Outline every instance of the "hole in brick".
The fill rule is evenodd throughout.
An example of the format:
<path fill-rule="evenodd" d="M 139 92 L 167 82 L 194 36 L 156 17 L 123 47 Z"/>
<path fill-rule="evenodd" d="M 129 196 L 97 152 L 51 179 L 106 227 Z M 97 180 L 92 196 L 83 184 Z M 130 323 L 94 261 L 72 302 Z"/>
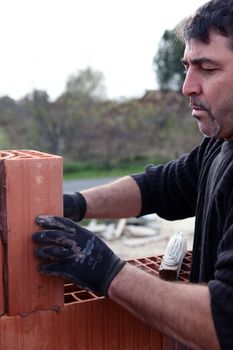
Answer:
<path fill-rule="evenodd" d="M 162 258 L 158 256 L 159 257 L 150 257 L 146 258 L 150 260 L 150 261 L 157 262 L 161 262 Z"/>
<path fill-rule="evenodd" d="M 146 266 L 150 268 L 152 270 L 158 271 L 159 269 L 160 264 L 159 266 L 159 264 L 151 263 L 146 265 Z"/>
<path fill-rule="evenodd" d="M 75 297 L 80 300 L 86 300 L 93 299 L 94 297 L 94 295 L 87 291 L 81 291 L 83 292 L 78 292 L 74 293 Z"/>
<path fill-rule="evenodd" d="M 183 261 L 186 263 L 191 264 L 192 258 L 190 257 L 184 257 Z"/>
<path fill-rule="evenodd" d="M 77 286 L 72 283 L 73 284 L 66 284 L 64 285 L 64 289 L 65 293 L 70 293 L 83 290 L 82 288 L 81 290 L 81 288 Z"/>
<path fill-rule="evenodd" d="M 181 267 L 182 270 L 185 271 L 190 271 L 190 265 L 188 264 L 183 263 Z"/>
<path fill-rule="evenodd" d="M 193 253 L 189 252 L 185 255 L 184 260 L 184 262 L 189 263 L 191 263 L 192 259 L 192 254 Z"/>
<path fill-rule="evenodd" d="M 137 261 L 143 264 L 149 263 L 150 261 L 148 259 L 144 258 L 139 258 L 141 259 L 137 259 Z"/>
<path fill-rule="evenodd" d="M 65 294 L 64 297 L 64 303 L 66 304 L 74 302 L 77 302 L 77 299 L 75 298 L 74 297 L 72 294 Z"/>
<path fill-rule="evenodd" d="M 133 260 L 128 260 L 127 262 L 132 265 L 137 266 L 139 265 L 137 261 Z"/>
<path fill-rule="evenodd" d="M 10 155 L 10 153 L 4 152 L 0 152 L 0 156 L 3 157 L 11 156 Z"/>
<path fill-rule="evenodd" d="M 180 272 L 179 274 L 179 278 L 181 278 L 181 277 L 185 279 L 189 280 L 189 273 L 187 272 Z"/>

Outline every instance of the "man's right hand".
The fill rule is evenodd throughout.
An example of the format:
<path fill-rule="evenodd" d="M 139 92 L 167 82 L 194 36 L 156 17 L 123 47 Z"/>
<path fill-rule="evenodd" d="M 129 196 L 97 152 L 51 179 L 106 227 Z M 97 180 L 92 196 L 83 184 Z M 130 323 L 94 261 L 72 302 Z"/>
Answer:
<path fill-rule="evenodd" d="M 105 242 L 88 230 L 80 226 L 69 219 L 55 216 L 40 216 L 36 218 L 36 223 L 43 229 L 33 234 L 33 242 L 41 244 L 36 251 L 37 258 L 46 259 L 44 263 L 39 267 L 39 271 L 46 275 L 60 276 L 71 281 L 79 286 L 102 294 L 107 296 L 109 287 L 112 281 L 124 266 L 126 262 L 116 255 L 105 243 Z"/>
<path fill-rule="evenodd" d="M 63 196 L 64 212 L 64 216 L 71 219 L 75 221 L 80 221 L 85 217 L 87 205 L 84 197 L 80 192 L 76 192 L 72 194 L 64 194 Z"/>

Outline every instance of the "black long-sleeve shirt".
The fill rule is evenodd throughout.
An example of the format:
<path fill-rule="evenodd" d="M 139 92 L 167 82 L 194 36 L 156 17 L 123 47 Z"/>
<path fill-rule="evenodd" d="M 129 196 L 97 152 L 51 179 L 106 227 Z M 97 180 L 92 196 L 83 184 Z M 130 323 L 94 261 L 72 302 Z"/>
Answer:
<path fill-rule="evenodd" d="M 202 143 L 189 154 L 183 156 L 176 160 L 164 165 L 155 166 L 151 165 L 147 166 L 144 173 L 132 176 L 138 184 L 141 191 L 142 201 L 142 208 L 141 215 L 149 214 L 154 212 L 165 219 L 174 220 L 196 216 L 193 249 L 193 258 L 190 281 L 198 283 L 208 283 L 211 297 L 211 306 L 213 318 L 220 344 L 222 349 L 233 350 L 233 142 L 205 138 Z"/>

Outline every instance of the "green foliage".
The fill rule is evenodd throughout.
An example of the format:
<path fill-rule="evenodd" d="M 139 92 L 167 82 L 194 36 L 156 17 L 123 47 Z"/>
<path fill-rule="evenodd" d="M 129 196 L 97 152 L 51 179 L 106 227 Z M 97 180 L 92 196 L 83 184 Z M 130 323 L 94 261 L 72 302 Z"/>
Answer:
<path fill-rule="evenodd" d="M 31 111 L 30 107 L 27 102 L 23 100 L 18 102 L 6 96 L 5 96 L 0 99 L 0 126 L 4 135 L 6 145 L 8 148 L 8 143 L 10 149 L 30 148 L 30 131 L 32 126 Z"/>
<path fill-rule="evenodd" d="M 86 69 L 80 70 L 75 74 L 71 75 L 68 79 L 66 85 L 66 92 L 72 94 L 76 96 L 87 96 L 94 99 L 106 99 L 106 90 L 103 73 L 99 71 L 94 70 L 88 66 Z"/>
<path fill-rule="evenodd" d="M 156 98 L 149 101 L 143 99 L 131 100 L 122 102 L 110 101 L 97 101 L 89 98 L 78 97 L 68 93 L 63 94 L 55 102 L 50 102 L 46 93 L 42 91 L 34 91 L 31 95 L 20 101 L 16 102 L 0 99 L 0 124 L 4 133 L 2 137 L 2 147 L 6 146 L 10 148 L 29 148 L 63 156 L 66 161 L 78 162 L 78 170 L 76 165 L 70 165 L 64 170 L 71 173 L 80 171 L 80 167 L 87 172 L 92 168 L 100 172 L 104 169 L 110 171 L 125 167 L 129 164 L 142 160 L 141 164 L 148 159 L 152 161 L 158 159 L 170 159 L 190 150 L 201 138 L 200 134 L 190 115 L 190 111 L 186 100 L 179 92 L 155 92 Z M 0 134 L 0 146 L 1 144 L 1 132 Z"/>
<path fill-rule="evenodd" d="M 4 129 L 2 128 L 0 128 L 0 148 L 1 150 L 6 149 L 10 149 L 10 140 L 8 135 Z"/>
<path fill-rule="evenodd" d="M 177 91 L 154 91 L 151 98 L 134 99 L 122 102 L 103 99 L 97 96 L 98 86 L 102 81 L 101 75 L 87 68 L 71 80 L 67 90 L 52 103 L 46 91 L 35 90 L 20 101 L 15 101 L 7 97 L 0 98 L 0 146 L 12 149 L 23 148 L 29 148 L 63 156 L 65 161 L 65 176 L 91 176 L 111 174 L 115 176 L 125 173 L 143 171 L 144 166 L 149 162 L 154 163 L 163 162 L 190 150 L 202 138 L 191 117 L 187 100 Z"/>
<path fill-rule="evenodd" d="M 60 111 L 54 109 L 54 103 L 50 103 L 48 94 L 44 91 L 34 90 L 30 97 L 30 101 L 32 110 L 33 126 L 32 131 L 34 134 L 34 142 L 38 145 L 41 150 L 56 154 L 62 154 L 64 151 L 64 135 L 65 131 L 66 121 L 65 115 L 60 113 Z"/>
<path fill-rule="evenodd" d="M 158 50 L 153 60 L 153 63 L 156 74 L 157 79 L 161 90 L 172 90 L 181 91 L 183 82 L 185 76 L 183 66 L 181 62 L 181 59 L 183 55 L 184 48 L 184 44 L 179 40 L 177 38 L 173 30 L 166 30 L 163 35 L 160 41 Z"/>
<path fill-rule="evenodd" d="M 145 157 L 140 157 L 133 159 L 124 159 L 114 164 L 107 164 L 103 162 L 64 162 L 64 177 L 66 180 L 70 179 L 95 178 L 103 176 L 122 176 L 135 173 L 142 172 L 144 169 L 146 164 L 162 164 L 170 160 L 170 158 L 158 155 L 158 156 L 155 155 L 153 159 L 149 159 Z"/>

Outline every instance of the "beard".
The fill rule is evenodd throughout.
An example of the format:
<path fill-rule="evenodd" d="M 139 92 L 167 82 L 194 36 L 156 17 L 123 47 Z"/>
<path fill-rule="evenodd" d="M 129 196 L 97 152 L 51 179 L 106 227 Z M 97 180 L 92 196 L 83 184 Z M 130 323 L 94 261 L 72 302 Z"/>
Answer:
<path fill-rule="evenodd" d="M 218 122 L 216 120 L 210 112 L 208 117 L 210 122 L 210 130 L 209 128 L 208 132 L 205 132 L 200 129 L 200 130 L 205 137 L 217 138 L 218 135 L 220 130 L 220 126 Z"/>
<path fill-rule="evenodd" d="M 218 136 L 220 130 L 220 126 L 218 122 L 214 116 L 211 111 L 211 107 L 208 103 L 201 101 L 196 97 L 195 96 L 190 98 L 190 107 L 192 108 L 196 108 L 196 109 L 205 111 L 208 115 L 208 121 L 209 127 L 208 125 L 208 130 L 202 130 L 201 124 L 200 117 L 194 113 L 193 116 L 194 117 L 197 119 L 199 125 L 199 129 L 202 134 L 206 137 L 212 137 L 214 138 Z"/>

